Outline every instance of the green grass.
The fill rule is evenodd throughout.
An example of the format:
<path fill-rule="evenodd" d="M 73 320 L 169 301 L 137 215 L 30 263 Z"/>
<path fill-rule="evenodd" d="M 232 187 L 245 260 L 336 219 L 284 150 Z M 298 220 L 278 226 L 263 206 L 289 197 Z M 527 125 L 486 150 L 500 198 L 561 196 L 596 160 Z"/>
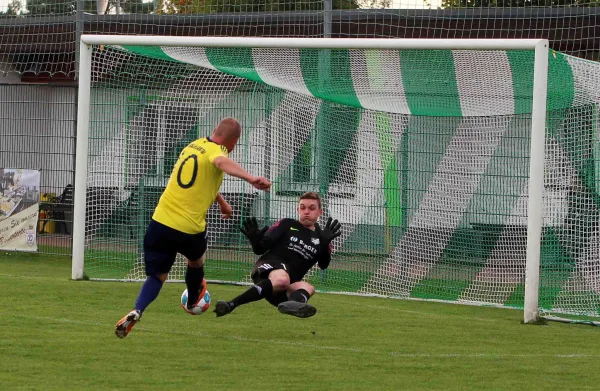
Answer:
<path fill-rule="evenodd" d="M 310 301 L 320 310 L 314 318 L 298 319 L 282 315 L 264 302 L 252 303 L 219 320 L 211 313 L 196 317 L 186 315 L 177 304 L 184 284 L 166 284 L 161 294 L 127 338 L 119 340 L 113 334 L 114 323 L 129 310 L 140 288 L 139 283 L 117 283 L 70 280 L 70 259 L 59 256 L 0 254 L 0 390 L 278 390 L 432 390 L 596 389 L 600 381 L 597 363 L 600 357 L 599 328 L 553 323 L 546 326 L 521 325 L 521 311 L 422 302 L 320 294 Z M 209 285 L 213 300 L 230 298 L 243 291 L 243 287 Z"/>

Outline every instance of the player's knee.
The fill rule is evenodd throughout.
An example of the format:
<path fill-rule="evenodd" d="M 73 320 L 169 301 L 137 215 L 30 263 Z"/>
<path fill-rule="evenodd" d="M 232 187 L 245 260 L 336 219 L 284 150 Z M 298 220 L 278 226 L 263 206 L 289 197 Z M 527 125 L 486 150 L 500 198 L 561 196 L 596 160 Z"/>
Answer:
<path fill-rule="evenodd" d="M 158 274 L 151 276 L 158 279 L 162 283 L 164 283 L 166 280 L 168 276 L 168 273 L 160 273 L 162 274 Z"/>
<path fill-rule="evenodd" d="M 189 267 L 194 268 L 199 268 L 204 266 L 206 259 L 206 253 L 196 260 L 192 260 L 188 259 L 187 262 Z"/>
<path fill-rule="evenodd" d="M 282 278 L 273 278 L 275 279 L 270 279 L 272 283 L 273 287 L 273 291 L 276 292 L 286 291 L 289 286 L 289 277 L 288 279 Z"/>
<path fill-rule="evenodd" d="M 273 286 L 273 291 L 285 291 L 288 287 L 290 285 L 290 281 L 289 276 L 285 271 L 281 270 L 275 270 L 269 274 L 269 278 Z"/>

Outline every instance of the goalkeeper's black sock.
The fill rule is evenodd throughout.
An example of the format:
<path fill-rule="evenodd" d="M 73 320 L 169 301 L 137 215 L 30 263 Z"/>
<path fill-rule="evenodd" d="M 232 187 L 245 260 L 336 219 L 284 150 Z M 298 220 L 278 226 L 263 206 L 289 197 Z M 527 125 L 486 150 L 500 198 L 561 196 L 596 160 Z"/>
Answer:
<path fill-rule="evenodd" d="M 193 268 L 188 265 L 186 271 L 185 280 L 188 292 L 188 297 L 187 308 L 191 309 L 198 299 L 200 293 L 199 291 L 202 285 L 202 282 L 204 278 L 204 267 Z"/>
<path fill-rule="evenodd" d="M 246 304 L 252 302 L 257 301 L 269 296 L 273 293 L 273 287 L 271 281 L 268 279 L 266 279 L 253 286 L 245 292 L 233 299 L 229 304 L 232 308 L 232 309 L 240 305 Z"/>
<path fill-rule="evenodd" d="M 310 295 L 305 289 L 298 289 L 291 293 L 289 297 L 289 301 L 294 301 L 302 303 L 305 303 L 309 301 Z"/>

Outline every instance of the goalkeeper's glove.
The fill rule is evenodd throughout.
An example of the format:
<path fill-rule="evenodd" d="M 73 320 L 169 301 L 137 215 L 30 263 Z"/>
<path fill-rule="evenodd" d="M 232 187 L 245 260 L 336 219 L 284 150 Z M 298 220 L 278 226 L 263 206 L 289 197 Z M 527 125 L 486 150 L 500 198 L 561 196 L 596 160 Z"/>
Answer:
<path fill-rule="evenodd" d="M 318 223 L 315 223 L 315 230 L 318 235 L 320 239 L 323 243 L 328 244 L 334 239 L 341 235 L 341 225 L 336 218 L 332 223 L 332 219 L 333 218 L 329 217 L 323 230 Z"/>
<path fill-rule="evenodd" d="M 243 223 L 242 227 L 240 227 L 240 231 L 247 237 L 252 245 L 259 245 L 261 240 L 268 229 L 267 225 L 260 229 L 259 229 L 257 220 L 254 216 L 246 219 Z"/>

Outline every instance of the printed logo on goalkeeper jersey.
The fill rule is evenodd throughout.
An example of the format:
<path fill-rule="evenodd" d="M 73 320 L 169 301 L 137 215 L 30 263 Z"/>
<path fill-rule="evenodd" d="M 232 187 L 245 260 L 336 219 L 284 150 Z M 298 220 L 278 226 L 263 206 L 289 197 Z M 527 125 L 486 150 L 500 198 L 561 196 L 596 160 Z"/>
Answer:
<path fill-rule="evenodd" d="M 315 245 L 319 245 L 320 241 L 319 238 L 311 238 L 312 243 Z"/>

